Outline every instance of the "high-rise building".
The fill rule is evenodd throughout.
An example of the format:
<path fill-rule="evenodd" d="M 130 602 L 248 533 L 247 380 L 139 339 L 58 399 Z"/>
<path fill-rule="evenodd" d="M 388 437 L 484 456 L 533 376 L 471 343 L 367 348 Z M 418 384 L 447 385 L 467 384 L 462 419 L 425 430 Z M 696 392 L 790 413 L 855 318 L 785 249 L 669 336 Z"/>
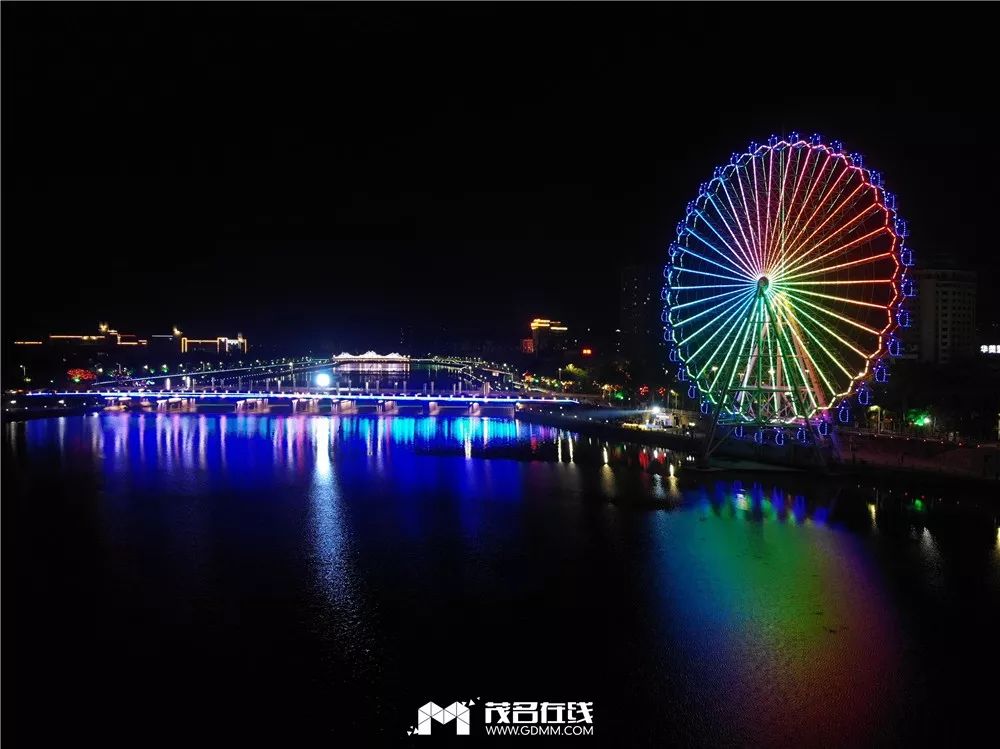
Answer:
<path fill-rule="evenodd" d="M 648 361 L 663 359 L 664 349 L 661 318 L 662 304 L 660 296 L 663 283 L 662 267 L 632 264 L 623 268 L 620 277 L 620 305 L 619 334 L 622 353 L 632 358 Z"/>
<path fill-rule="evenodd" d="M 975 333 L 976 275 L 973 271 L 944 267 L 917 269 L 916 274 L 918 295 L 911 307 L 911 327 L 903 337 L 904 345 L 922 362 L 947 364 L 974 356 L 977 352 Z"/>

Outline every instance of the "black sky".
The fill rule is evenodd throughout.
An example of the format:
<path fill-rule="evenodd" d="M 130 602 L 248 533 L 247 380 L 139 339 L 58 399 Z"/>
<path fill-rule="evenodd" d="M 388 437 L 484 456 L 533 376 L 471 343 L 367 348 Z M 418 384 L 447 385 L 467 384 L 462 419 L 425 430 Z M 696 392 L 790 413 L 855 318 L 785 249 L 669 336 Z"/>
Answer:
<path fill-rule="evenodd" d="M 865 153 L 897 195 L 919 258 L 946 251 L 982 273 L 982 289 L 1000 283 L 991 228 L 997 200 L 994 96 L 996 68 L 992 24 L 976 6 L 907 6 L 904 22 L 890 6 L 852 5 L 365 4 L 3 4 L 3 335 L 91 328 L 99 318 L 138 332 L 167 331 L 174 322 L 194 334 L 245 333 L 256 339 L 351 341 L 367 324 L 389 338 L 401 326 L 449 325 L 500 337 L 517 336 L 532 315 L 558 316 L 576 326 L 617 324 L 617 269 L 626 262 L 660 263 L 685 205 L 719 162 L 772 132 L 819 131 Z"/>

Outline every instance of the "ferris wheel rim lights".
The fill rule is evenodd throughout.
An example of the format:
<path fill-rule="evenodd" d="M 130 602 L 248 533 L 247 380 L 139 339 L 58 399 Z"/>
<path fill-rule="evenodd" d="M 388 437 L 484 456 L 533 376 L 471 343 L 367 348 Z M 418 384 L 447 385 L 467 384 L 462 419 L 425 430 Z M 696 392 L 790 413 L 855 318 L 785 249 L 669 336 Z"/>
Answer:
<path fill-rule="evenodd" d="M 807 139 L 792 133 L 786 138 L 775 136 L 732 157 L 727 165 L 714 168 L 712 179 L 702 185 L 679 225 L 664 271 L 664 338 L 670 345 L 670 360 L 678 363 L 678 377 L 736 421 L 786 423 L 824 416 L 836 407 L 842 421 L 846 402 L 863 384 L 885 370 L 885 357 L 900 353 L 896 331 L 910 323 L 904 301 L 917 293 L 908 269 L 913 265 L 913 252 L 904 245 L 908 227 L 897 211 L 895 195 L 885 190 L 882 174 L 866 167 L 860 153 L 847 153 L 837 140 L 828 145 L 816 134 Z M 767 360 L 770 380 L 762 367 Z"/>

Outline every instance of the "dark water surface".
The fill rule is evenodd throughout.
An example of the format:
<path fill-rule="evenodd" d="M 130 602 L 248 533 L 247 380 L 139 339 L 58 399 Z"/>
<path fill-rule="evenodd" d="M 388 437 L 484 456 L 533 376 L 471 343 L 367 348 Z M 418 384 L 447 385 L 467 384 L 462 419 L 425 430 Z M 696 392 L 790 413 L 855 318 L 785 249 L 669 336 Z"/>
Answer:
<path fill-rule="evenodd" d="M 959 743 L 994 731 L 1000 642 L 1000 548 L 994 499 L 957 487 L 872 487 L 801 474 L 699 474 L 687 468 L 681 455 L 596 441 L 502 418 L 107 415 L 31 421 L 3 427 L 5 728 L 36 746 L 86 739 L 105 746 L 278 744 L 355 745 L 440 743 L 444 737 L 406 737 L 420 704 L 470 699 L 594 702 L 594 738 L 493 738 L 493 742 L 568 742 L 575 745 L 841 745 Z"/>

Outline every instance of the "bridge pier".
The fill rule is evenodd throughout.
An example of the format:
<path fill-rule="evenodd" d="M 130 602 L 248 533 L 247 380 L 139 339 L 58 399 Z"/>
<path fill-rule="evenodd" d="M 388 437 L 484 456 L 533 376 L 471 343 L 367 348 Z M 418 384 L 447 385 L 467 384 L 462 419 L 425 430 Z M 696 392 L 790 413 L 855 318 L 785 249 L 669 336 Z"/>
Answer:
<path fill-rule="evenodd" d="M 319 409 L 318 399 L 312 398 L 296 398 L 292 400 L 292 413 L 316 413 Z"/>
<path fill-rule="evenodd" d="M 355 401 L 343 399 L 336 402 L 334 407 L 338 414 L 357 414 L 357 406 Z"/>
<path fill-rule="evenodd" d="M 236 408 L 236 412 L 256 412 L 254 413 L 267 412 L 269 409 L 269 401 L 265 398 L 254 398 L 237 401 Z"/>
<path fill-rule="evenodd" d="M 190 398 L 163 399 L 155 401 L 155 405 L 157 412 L 171 412 L 175 413 L 192 412 L 197 412 L 196 398 Z M 147 400 L 139 404 L 147 406 L 153 405 Z"/>
<path fill-rule="evenodd" d="M 440 406 L 438 402 L 432 401 L 428 401 L 426 407 L 428 415 L 438 415 L 440 412 Z"/>

